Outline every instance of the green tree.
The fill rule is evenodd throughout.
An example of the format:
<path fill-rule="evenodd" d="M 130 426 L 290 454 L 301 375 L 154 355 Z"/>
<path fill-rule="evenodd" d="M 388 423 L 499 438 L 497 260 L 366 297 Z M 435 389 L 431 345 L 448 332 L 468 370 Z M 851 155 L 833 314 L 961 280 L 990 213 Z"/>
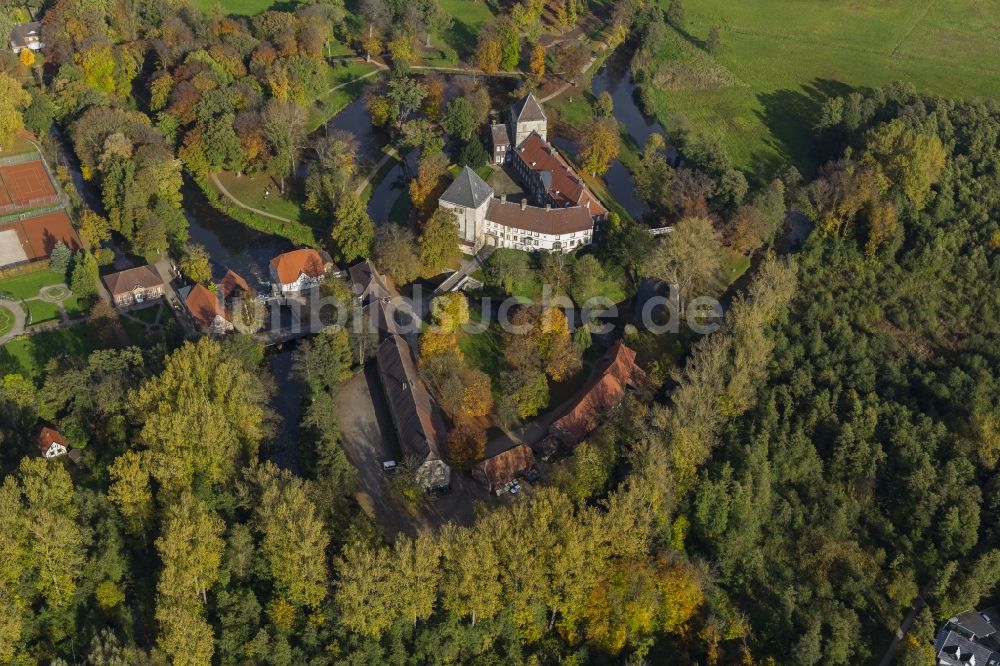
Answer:
<path fill-rule="evenodd" d="M 331 231 L 331 237 L 335 243 L 340 257 L 344 261 L 349 263 L 360 258 L 365 258 L 370 256 L 375 237 L 375 225 L 368 213 L 367 208 L 364 201 L 355 195 L 349 193 L 342 196 L 336 210 L 335 223 Z"/>
<path fill-rule="evenodd" d="M 399 285 L 407 284 L 417 278 L 421 272 L 420 258 L 417 252 L 417 241 L 409 230 L 394 224 L 390 223 L 380 229 L 376 241 L 375 252 L 379 266 Z"/>
<path fill-rule="evenodd" d="M 385 548 L 375 548 L 359 542 L 352 542 L 345 547 L 337 565 L 338 577 L 336 595 L 339 622 L 352 631 L 365 636 L 379 637 L 392 625 L 399 613 L 399 599 L 396 593 L 394 571 L 391 565 L 392 559 Z"/>
<path fill-rule="evenodd" d="M 457 97 L 448 103 L 443 122 L 447 132 L 467 143 L 474 135 L 478 127 L 476 115 L 469 100 L 464 97 Z"/>
<path fill-rule="evenodd" d="M 591 254 L 580 256 L 572 267 L 571 278 L 569 289 L 570 294 L 577 305 L 582 306 L 589 300 L 599 295 L 602 289 L 602 284 L 606 279 L 604 270 L 599 261 Z"/>
<path fill-rule="evenodd" d="M 318 608 L 326 595 L 327 583 L 326 549 L 330 541 L 327 529 L 319 515 L 308 482 L 294 476 L 286 470 L 280 470 L 270 461 L 246 472 L 247 478 L 252 480 L 256 487 L 253 497 L 256 524 L 262 536 L 261 548 L 277 587 L 285 599 L 295 605 Z"/>
<path fill-rule="evenodd" d="M 99 273 L 99 269 L 95 255 L 82 250 L 77 253 L 72 271 L 71 282 L 71 289 L 78 298 L 86 301 L 96 296 Z"/>
<path fill-rule="evenodd" d="M 52 250 L 49 259 L 49 265 L 50 269 L 65 276 L 74 255 L 65 244 L 61 241 L 57 241 Z"/>
<path fill-rule="evenodd" d="M 147 380 L 129 396 L 128 405 L 141 425 L 140 438 L 149 449 L 151 474 L 167 491 L 179 491 L 190 486 L 195 479 L 219 485 L 232 477 L 239 461 L 255 458 L 263 432 L 266 394 L 254 370 L 227 355 L 218 341 L 202 337 L 195 343 L 187 343 L 167 357 L 162 373 Z"/>
<path fill-rule="evenodd" d="M 662 237 L 647 261 L 645 274 L 677 286 L 680 294 L 682 311 L 686 311 L 686 305 L 693 297 L 704 295 L 713 287 L 721 265 L 722 247 L 719 233 L 714 228 L 711 221 L 705 218 L 685 218 L 676 224 L 672 233 Z"/>
<path fill-rule="evenodd" d="M 184 245 L 182 257 L 179 262 L 180 269 L 185 276 L 193 282 L 205 285 L 210 285 L 212 281 L 212 270 L 209 256 L 203 245 L 193 243 L 189 243 Z"/>
<path fill-rule="evenodd" d="M 118 457 L 107 470 L 112 483 L 108 491 L 108 497 L 117 507 L 125 519 L 130 531 L 134 534 L 141 534 L 149 523 L 153 512 L 153 501 L 147 457 L 144 453 L 130 450 Z"/>
<path fill-rule="evenodd" d="M 614 106 L 613 99 L 610 93 L 605 90 L 597 98 L 595 102 L 595 111 L 599 117 L 609 118 L 613 116 Z"/>

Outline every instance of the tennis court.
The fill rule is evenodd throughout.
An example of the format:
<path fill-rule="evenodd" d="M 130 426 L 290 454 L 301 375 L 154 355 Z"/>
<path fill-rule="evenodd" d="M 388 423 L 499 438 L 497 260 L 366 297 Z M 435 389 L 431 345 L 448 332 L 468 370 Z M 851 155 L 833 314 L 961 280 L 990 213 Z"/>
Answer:
<path fill-rule="evenodd" d="M 45 169 L 39 160 L 24 163 L 0 167 L 0 175 L 10 200 L 18 206 L 39 205 L 55 197 L 56 193 Z M 0 206 L 4 203 L 0 196 Z"/>
<path fill-rule="evenodd" d="M 38 259 L 47 258 L 57 242 L 61 242 L 74 252 L 82 248 L 82 244 L 71 223 L 67 214 L 62 211 L 55 212 L 29 218 L 20 222 L 31 248 L 31 259 Z"/>
<path fill-rule="evenodd" d="M 27 261 L 29 258 L 26 252 L 26 247 L 27 241 L 19 233 L 19 229 L 15 228 L 8 228 L 0 231 L 0 267 L 16 264 Z"/>

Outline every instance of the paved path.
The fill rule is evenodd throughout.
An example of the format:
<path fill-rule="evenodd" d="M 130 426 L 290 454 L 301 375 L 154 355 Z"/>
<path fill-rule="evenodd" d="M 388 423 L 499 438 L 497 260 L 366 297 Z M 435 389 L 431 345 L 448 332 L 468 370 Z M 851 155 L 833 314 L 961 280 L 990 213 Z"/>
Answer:
<path fill-rule="evenodd" d="M 917 615 L 921 611 L 925 604 L 925 598 L 930 592 L 932 587 L 936 581 L 932 580 L 923 587 L 914 601 L 910 610 L 894 633 L 893 638 L 886 652 L 880 661 L 878 666 L 890 666 L 893 662 L 900 642 L 915 620 Z"/>
<path fill-rule="evenodd" d="M 6 334 L 0 337 L 0 345 L 22 334 L 24 330 L 26 316 L 24 311 L 20 304 L 16 302 L 4 299 L 0 299 L 0 305 L 10 311 L 14 318 L 14 323 L 10 331 Z"/>
<path fill-rule="evenodd" d="M 394 146 L 389 145 L 385 149 L 382 157 L 369 172 L 367 176 L 361 181 L 355 190 L 355 195 L 360 196 L 373 179 L 380 171 L 385 164 L 391 159 L 401 159 Z"/>
<path fill-rule="evenodd" d="M 255 208 L 244 203 L 227 190 L 222 184 L 215 173 L 209 174 L 209 178 L 218 190 L 227 198 L 239 207 L 259 215 L 287 223 L 295 223 L 291 219 L 280 216 Z"/>

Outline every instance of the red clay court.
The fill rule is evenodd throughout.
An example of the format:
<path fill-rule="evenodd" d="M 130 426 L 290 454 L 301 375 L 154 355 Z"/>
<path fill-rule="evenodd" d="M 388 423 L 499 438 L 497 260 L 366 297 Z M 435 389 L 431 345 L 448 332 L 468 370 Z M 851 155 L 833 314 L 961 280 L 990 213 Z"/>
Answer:
<path fill-rule="evenodd" d="M 62 242 L 72 251 L 80 250 L 82 244 L 67 215 L 63 210 L 33 217 L 0 227 L 0 267 L 48 258 L 57 242 Z"/>
<path fill-rule="evenodd" d="M 0 197 L 0 207 L 11 202 L 19 207 L 47 203 L 57 195 L 45 169 L 39 160 L 29 162 L 0 167 L 0 177 L 6 190 Z"/>

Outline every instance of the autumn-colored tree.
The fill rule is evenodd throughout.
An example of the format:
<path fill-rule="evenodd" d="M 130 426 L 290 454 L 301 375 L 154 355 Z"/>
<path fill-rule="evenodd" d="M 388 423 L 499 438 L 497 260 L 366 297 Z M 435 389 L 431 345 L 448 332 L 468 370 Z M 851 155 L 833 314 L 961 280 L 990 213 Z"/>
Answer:
<path fill-rule="evenodd" d="M 583 169 L 593 175 L 602 175 L 606 172 L 611 161 L 618 158 L 620 147 L 620 140 L 617 122 L 614 118 L 593 118 L 588 124 L 584 132 L 582 149 L 579 156 L 581 160 Z"/>
<path fill-rule="evenodd" d="M 108 220 L 102 217 L 88 208 L 85 208 L 78 218 L 77 230 L 82 240 L 89 246 L 93 248 L 110 239 L 111 235 L 111 230 Z"/>
<path fill-rule="evenodd" d="M 441 532 L 444 556 L 444 575 L 447 582 L 443 587 L 443 607 L 460 618 L 469 618 L 472 627 L 479 620 L 489 620 L 502 609 L 502 588 L 498 576 L 501 568 L 493 539 L 482 538 L 475 530 L 467 528 L 456 528 L 453 523 L 447 523 Z"/>
<path fill-rule="evenodd" d="M 393 586 L 396 590 L 399 612 L 415 626 L 418 621 L 428 619 L 433 613 L 441 577 L 441 547 L 434 535 L 420 533 L 415 540 L 403 535 L 396 539 L 393 551 L 393 567 L 395 582 Z"/>
<path fill-rule="evenodd" d="M 685 218 L 676 224 L 672 233 L 660 239 L 648 260 L 644 269 L 645 274 L 677 286 L 680 294 L 682 311 L 686 311 L 686 303 L 695 297 L 706 294 L 713 286 L 720 267 L 722 246 L 720 236 L 708 218 Z"/>
<path fill-rule="evenodd" d="M 580 368 L 581 362 L 575 351 L 570 334 L 565 313 L 559 307 L 533 305 L 520 308 L 512 318 L 510 330 L 504 333 L 504 355 L 508 363 L 515 368 L 540 370 L 557 382 L 569 377 Z"/>
<path fill-rule="evenodd" d="M 23 48 L 19 55 L 19 60 L 22 65 L 27 68 L 32 67 L 35 63 L 36 58 L 33 50 L 28 48 Z"/>
<path fill-rule="evenodd" d="M 418 239 L 420 261 L 422 274 L 428 278 L 439 274 L 448 266 L 460 258 L 461 252 L 459 248 L 458 225 L 455 213 L 447 208 L 438 208 L 425 223 Z"/>
<path fill-rule="evenodd" d="M 222 483 L 231 478 L 239 461 L 255 457 L 258 444 L 263 435 L 265 392 L 256 374 L 236 359 L 225 353 L 220 343 L 210 338 L 202 338 L 195 343 L 187 343 L 167 357 L 163 372 L 143 383 L 129 398 L 130 409 L 142 425 L 139 437 L 149 448 L 151 475 L 169 491 L 178 491 L 190 486 L 196 477 L 210 483 Z"/>
<path fill-rule="evenodd" d="M 249 492 L 246 498 L 252 498 L 258 529 L 262 535 L 261 547 L 276 585 L 288 602 L 296 606 L 307 606 L 316 609 L 326 596 L 327 582 L 326 549 L 331 538 L 311 496 L 309 484 L 286 470 L 279 469 L 270 461 L 244 472 L 246 477 L 256 488 Z"/>
<path fill-rule="evenodd" d="M 0 72 L 0 149 L 5 149 L 9 147 L 16 133 L 24 128 L 22 110 L 31 103 L 31 95 L 23 89 L 18 81 L 4 72 Z"/>
<path fill-rule="evenodd" d="M 486 432 L 482 427 L 468 420 L 459 420 L 449 433 L 447 446 L 449 460 L 460 469 L 470 469 L 472 465 L 485 457 L 486 453 Z"/>
<path fill-rule="evenodd" d="M 499 34 L 494 30 L 484 30 L 479 31 L 478 43 L 475 54 L 476 65 L 486 74 L 494 74 L 500 71 L 503 56 L 501 40 Z"/>
<path fill-rule="evenodd" d="M 365 636 L 379 637 L 392 625 L 399 613 L 394 574 L 389 553 L 386 548 L 375 548 L 359 542 L 352 542 L 344 548 L 336 567 L 338 574 L 335 597 L 339 622 L 350 630 Z"/>
<path fill-rule="evenodd" d="M 492 409 L 493 403 L 491 379 L 486 373 L 476 369 L 466 368 L 462 375 L 462 381 L 463 387 L 461 399 L 461 413 L 468 417 L 473 418 L 485 417 Z"/>
<path fill-rule="evenodd" d="M 209 256 L 203 245 L 193 243 L 189 243 L 184 246 L 182 256 L 179 262 L 179 268 L 186 277 L 193 282 L 199 283 L 208 286 L 212 280 L 212 270 Z"/>
<path fill-rule="evenodd" d="M 420 339 L 420 354 L 422 358 L 426 359 L 443 354 L 453 354 L 457 355 L 461 358 L 462 351 L 458 348 L 456 334 L 452 331 L 437 331 L 428 329 L 421 334 Z"/>
<path fill-rule="evenodd" d="M 530 64 L 530 70 L 535 83 L 538 84 L 544 77 L 546 73 L 546 52 L 544 47 L 539 43 L 534 46 L 531 53 Z"/>
<path fill-rule="evenodd" d="M 436 204 L 437 196 L 446 186 L 444 178 L 447 173 L 448 159 L 442 152 L 422 157 L 419 164 L 416 178 L 410 181 L 409 188 L 410 199 L 416 209 L 424 215 L 428 214 L 432 205 Z"/>
<path fill-rule="evenodd" d="M 445 332 L 455 332 L 468 322 L 470 317 L 468 300 L 463 292 L 450 292 L 437 297 L 432 301 L 431 308 L 432 317 L 436 326 Z"/>

